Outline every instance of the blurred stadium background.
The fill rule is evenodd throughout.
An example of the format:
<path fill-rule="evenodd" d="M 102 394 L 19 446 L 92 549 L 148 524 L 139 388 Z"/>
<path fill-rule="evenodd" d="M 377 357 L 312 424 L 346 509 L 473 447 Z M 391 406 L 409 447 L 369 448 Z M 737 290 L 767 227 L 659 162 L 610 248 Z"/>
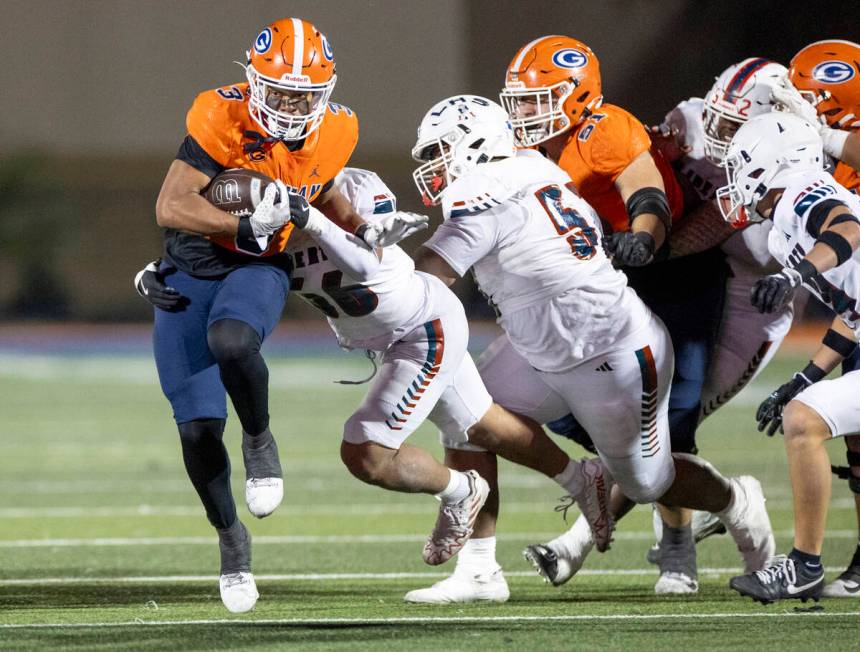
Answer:
<path fill-rule="evenodd" d="M 784 63 L 804 44 L 823 37 L 860 38 L 855 2 L 829 3 L 656 0 L 612 0 L 590 3 L 542 0 L 297 0 L 293 2 L 216 0 L 0 0 L 3 24 L 0 108 L 0 311 L 1 321 L 145 322 L 150 310 L 130 289 L 133 274 L 161 251 L 161 236 L 154 220 L 154 202 L 164 174 L 184 134 L 184 116 L 194 96 L 202 90 L 244 79 L 237 64 L 262 25 L 282 15 L 299 15 L 315 23 L 333 43 L 339 77 L 333 99 L 358 111 L 362 135 L 351 164 L 376 170 L 396 193 L 403 209 L 421 209 L 410 175 L 414 167 L 409 154 L 418 122 L 433 101 L 463 91 L 497 97 L 506 65 L 519 46 L 541 34 L 563 32 L 587 41 L 601 60 L 606 100 L 627 108 L 649 125 L 656 122 L 681 99 L 705 93 L 720 70 L 748 56 L 767 56 Z M 469 280 L 458 289 L 475 317 L 491 317 Z M 310 310 L 293 297 L 285 318 L 309 318 Z"/>

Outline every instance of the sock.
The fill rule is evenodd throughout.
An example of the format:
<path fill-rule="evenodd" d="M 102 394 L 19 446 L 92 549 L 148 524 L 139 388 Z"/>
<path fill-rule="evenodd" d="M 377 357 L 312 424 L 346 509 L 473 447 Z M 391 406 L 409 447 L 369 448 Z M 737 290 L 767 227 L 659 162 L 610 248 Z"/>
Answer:
<path fill-rule="evenodd" d="M 444 490 L 436 495 L 442 502 L 450 504 L 457 503 L 463 500 L 469 495 L 471 488 L 467 476 L 463 473 L 449 468 L 450 476 L 448 484 Z"/>
<path fill-rule="evenodd" d="M 726 507 L 722 510 L 714 513 L 721 521 L 730 518 L 737 505 L 738 501 L 742 499 L 740 495 L 742 491 L 741 485 L 736 482 L 733 478 L 728 478 L 729 481 L 731 493 L 729 501 Z"/>
<path fill-rule="evenodd" d="M 663 533 L 661 541 L 661 548 L 666 544 L 672 546 L 688 545 L 692 543 L 693 539 L 691 524 L 678 528 L 670 527 L 663 521 Z"/>
<path fill-rule="evenodd" d="M 571 459 L 568 463 L 564 470 L 553 478 L 555 481 L 573 496 L 578 495 L 582 489 L 582 477 L 580 471 L 580 463 Z"/>
<path fill-rule="evenodd" d="M 548 547 L 561 557 L 572 558 L 580 555 L 583 549 L 587 553 L 593 546 L 593 540 L 590 526 L 584 516 L 580 515 L 576 520 L 571 528 L 547 544 Z"/>
<path fill-rule="evenodd" d="M 496 548 L 496 536 L 477 539 L 473 538 L 469 539 L 458 554 L 457 561 L 457 569 L 463 567 L 467 569 L 491 573 L 500 568 L 495 556 Z"/>
<path fill-rule="evenodd" d="M 241 572 L 251 572 L 251 558 L 250 535 L 238 518 L 228 527 L 222 529 L 216 528 L 219 538 L 219 546 L 221 558 L 221 574 Z"/>
<path fill-rule="evenodd" d="M 806 569 L 813 574 L 818 575 L 822 573 L 823 571 L 821 564 L 821 555 L 815 555 L 801 551 L 794 547 L 788 556 L 803 564 Z"/>
<path fill-rule="evenodd" d="M 860 541 L 858 541 L 858 545 L 855 551 L 849 566 L 860 566 Z"/>

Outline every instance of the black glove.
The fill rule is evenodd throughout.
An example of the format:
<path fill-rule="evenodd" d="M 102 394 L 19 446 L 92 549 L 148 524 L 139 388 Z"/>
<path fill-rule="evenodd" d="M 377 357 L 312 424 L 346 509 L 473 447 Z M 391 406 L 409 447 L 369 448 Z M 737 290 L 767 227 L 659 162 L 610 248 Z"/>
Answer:
<path fill-rule="evenodd" d="M 175 289 L 166 285 L 163 276 L 159 271 L 160 259 L 148 264 L 136 274 L 134 281 L 135 288 L 139 295 L 155 307 L 167 311 L 180 311 L 189 303 L 187 298 L 182 295 Z"/>
<path fill-rule="evenodd" d="M 640 267 L 645 265 L 652 261 L 655 253 L 655 240 L 648 232 L 633 232 L 627 231 L 613 233 L 604 239 L 604 249 L 607 255 L 613 258 L 613 264 L 617 267 L 621 266 Z"/>
<path fill-rule="evenodd" d="M 791 268 L 784 268 L 780 272 L 758 279 L 751 290 L 751 303 L 761 313 L 772 313 L 780 310 L 791 302 L 797 289 L 802 285 L 803 278 L 799 272 Z"/>
<path fill-rule="evenodd" d="M 782 433 L 782 414 L 785 406 L 799 393 L 826 375 L 824 371 L 811 362 L 802 372 L 795 373 L 791 380 L 782 385 L 760 404 L 756 412 L 757 428 L 760 433 L 767 428 L 767 436 L 773 436 L 778 428 Z"/>

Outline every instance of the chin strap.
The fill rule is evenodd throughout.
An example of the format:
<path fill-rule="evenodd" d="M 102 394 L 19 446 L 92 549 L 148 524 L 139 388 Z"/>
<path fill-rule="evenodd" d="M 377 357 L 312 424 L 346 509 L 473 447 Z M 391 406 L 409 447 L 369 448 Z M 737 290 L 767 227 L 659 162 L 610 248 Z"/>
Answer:
<path fill-rule="evenodd" d="M 839 466 L 831 465 L 831 469 L 834 474 L 841 479 L 847 480 L 850 488 L 853 493 L 860 495 L 860 477 L 854 475 L 851 470 L 851 467 L 860 467 L 860 452 L 856 452 L 849 450 L 846 453 L 847 461 L 849 466 Z"/>

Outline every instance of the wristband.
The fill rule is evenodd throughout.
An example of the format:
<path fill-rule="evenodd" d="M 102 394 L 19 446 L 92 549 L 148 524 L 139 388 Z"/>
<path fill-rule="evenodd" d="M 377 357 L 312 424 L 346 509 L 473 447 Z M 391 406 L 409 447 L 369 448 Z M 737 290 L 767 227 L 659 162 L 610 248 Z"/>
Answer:
<path fill-rule="evenodd" d="M 626 203 L 626 208 L 631 226 L 636 217 L 644 213 L 648 213 L 656 215 L 663 225 L 667 236 L 671 227 L 671 213 L 668 199 L 664 191 L 654 187 L 642 188 L 631 194 Z"/>
<path fill-rule="evenodd" d="M 831 328 L 825 334 L 822 343 L 846 358 L 852 355 L 858 343 Z"/>
<path fill-rule="evenodd" d="M 811 385 L 823 379 L 827 374 L 827 373 L 811 361 L 801 372 L 796 372 L 795 376 L 799 376 L 810 385 Z"/>
<path fill-rule="evenodd" d="M 793 270 L 799 273 L 802 282 L 806 282 L 818 275 L 818 271 L 811 262 L 804 258 L 798 264 L 793 267 Z"/>

